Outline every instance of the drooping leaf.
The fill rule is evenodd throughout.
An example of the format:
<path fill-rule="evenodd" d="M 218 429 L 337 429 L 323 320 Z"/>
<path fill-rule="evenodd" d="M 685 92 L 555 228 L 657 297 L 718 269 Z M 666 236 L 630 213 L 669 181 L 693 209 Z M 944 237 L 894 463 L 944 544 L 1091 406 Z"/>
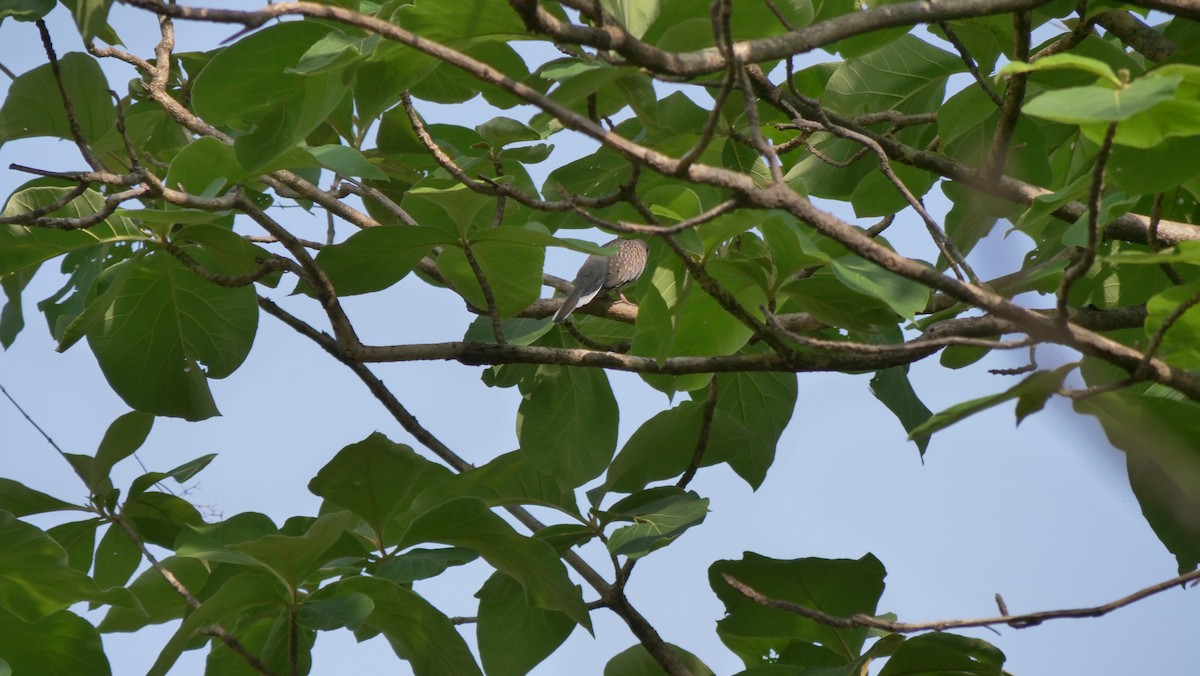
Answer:
<path fill-rule="evenodd" d="M 134 409 L 155 414 L 197 420 L 218 414 L 206 381 L 210 378 L 222 378 L 231 374 L 246 358 L 257 329 L 258 307 L 253 287 L 225 288 L 205 281 L 170 255 L 161 253 L 145 256 L 135 263 L 120 293 L 114 300 L 106 321 L 91 329 L 87 338 L 111 387 Z"/>
<path fill-rule="evenodd" d="M 547 657 L 564 642 L 576 626 L 576 622 L 561 612 L 541 608 L 530 604 L 521 584 L 509 576 L 497 572 L 490 577 L 476 595 L 480 600 L 477 632 L 482 663 L 487 673 L 502 676 L 525 674 Z"/>
<path fill-rule="evenodd" d="M 16 139 L 45 136 L 66 139 L 73 138 L 58 85 L 50 65 L 45 64 L 23 74 L 12 82 L 0 111 L 0 145 Z M 85 54 L 74 52 L 60 56 L 59 65 L 64 87 L 69 97 L 82 135 L 87 141 L 96 142 L 112 128 L 116 116 L 113 102 L 107 91 L 107 81 L 96 60 Z"/>
<path fill-rule="evenodd" d="M 616 447 L 617 405 L 605 374 L 600 370 L 546 365 L 539 367 L 535 381 L 529 388 L 518 411 L 518 435 L 522 452 L 534 467 L 557 478 L 563 487 L 576 487 L 597 476 L 608 466 Z"/>

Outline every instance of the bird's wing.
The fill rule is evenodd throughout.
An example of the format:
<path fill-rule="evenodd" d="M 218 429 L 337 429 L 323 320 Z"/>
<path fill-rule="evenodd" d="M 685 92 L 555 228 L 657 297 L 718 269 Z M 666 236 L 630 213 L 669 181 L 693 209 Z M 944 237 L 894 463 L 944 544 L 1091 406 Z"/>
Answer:
<path fill-rule="evenodd" d="M 589 303 L 602 290 L 606 277 L 608 268 L 607 257 L 599 256 L 589 256 L 580 269 L 573 283 L 573 289 L 556 313 L 553 321 L 558 324 L 567 318 L 575 308 Z"/>

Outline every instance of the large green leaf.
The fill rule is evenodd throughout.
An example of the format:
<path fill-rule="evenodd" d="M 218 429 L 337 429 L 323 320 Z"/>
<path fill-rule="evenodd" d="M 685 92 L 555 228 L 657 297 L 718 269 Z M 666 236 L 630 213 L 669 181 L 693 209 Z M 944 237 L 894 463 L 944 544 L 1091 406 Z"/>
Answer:
<path fill-rule="evenodd" d="M 757 665 L 769 650 L 780 655 L 794 644 L 809 644 L 840 664 L 852 662 L 859 657 L 868 632 L 865 628 L 841 629 L 828 626 L 797 614 L 761 605 L 747 598 L 728 585 L 722 576 L 728 575 L 771 598 L 789 601 L 836 616 L 846 617 L 860 613 L 874 616 L 878 600 L 883 591 L 885 571 L 878 559 L 869 554 L 858 560 L 830 560 L 813 558 L 789 560 L 778 560 L 747 552 L 743 559 L 718 561 L 709 568 L 710 583 L 725 605 L 728 615 L 718 623 L 719 636 L 750 666 Z"/>
<path fill-rule="evenodd" d="M 1047 92 L 1029 101 L 1023 108 L 1024 113 L 1045 119 L 1072 124 L 1085 124 L 1099 122 L 1115 122 L 1124 120 L 1174 98 L 1180 79 L 1165 77 L 1139 79 L 1122 88 L 1098 86 L 1075 87 Z"/>
<path fill-rule="evenodd" d="M 147 239 L 145 235 L 124 217 L 113 216 L 86 230 L 68 230 L 0 224 L 0 275 L 34 267 L 45 261 L 70 252 L 91 248 L 107 242 L 136 241 Z M 45 187 L 33 187 L 21 191 L 11 196 L 0 216 L 11 217 L 27 214 L 41 207 L 48 206 L 71 190 L 67 188 Z M 78 218 L 92 215 L 100 211 L 104 204 L 103 196 L 90 189 L 49 216 L 65 218 Z"/>
<path fill-rule="evenodd" d="M 1000 676 L 1005 673 L 1002 668 L 1005 660 L 1005 654 L 984 640 L 939 632 L 925 634 L 909 639 L 900 645 L 881 670 L 878 676 L 909 676 L 915 674 L 953 674 L 961 676 Z"/>
<path fill-rule="evenodd" d="M 546 658 L 566 640 L 576 625 L 571 618 L 558 611 L 544 609 L 530 604 L 521 584 L 509 576 L 497 572 L 490 577 L 476 595 L 480 599 L 477 632 L 481 659 L 487 674 L 495 676 L 522 676 Z"/>
<path fill-rule="evenodd" d="M 309 490 L 330 502 L 350 510 L 363 519 L 372 528 L 377 538 L 392 540 L 390 520 L 399 513 L 409 508 L 418 495 L 429 487 L 449 479 L 451 475 L 450 471 L 419 456 L 408 446 L 392 442 L 377 431 L 363 441 L 345 447 L 327 463 L 309 483 Z"/>
<path fill-rule="evenodd" d="M 601 474 L 608 465 L 616 448 L 618 408 L 605 374 L 602 370 L 546 365 L 538 368 L 535 380 L 529 387 L 518 410 L 517 430 L 522 452 L 534 467 L 553 476 L 565 487 L 576 487 Z"/>
<path fill-rule="evenodd" d="M 529 241 L 514 241 L 509 232 L 521 230 L 517 228 L 498 228 L 473 235 L 470 247 L 482 275 L 488 284 L 499 315 L 503 318 L 514 317 L 538 299 L 542 283 L 542 272 L 545 249 Z M 437 260 L 438 268 L 451 284 L 476 307 L 485 310 L 488 306 L 475 272 L 470 265 L 464 249 L 457 247 L 446 247 Z"/>
<path fill-rule="evenodd" d="M 8 512 L 0 512 L 0 607 L 25 622 L 34 622 L 80 601 L 89 600 L 130 605 L 132 601 L 127 592 L 113 593 L 102 593 L 94 581 L 83 573 L 69 566 L 66 551 L 43 531 L 19 520 Z"/>
<path fill-rule="evenodd" d="M 96 628 L 85 619 L 65 610 L 58 611 L 31 623 L 0 605 L 0 672 L 6 666 L 15 674 L 87 674 L 91 676 L 109 676 L 111 669 Z"/>
<path fill-rule="evenodd" d="M 427 542 L 435 542 L 474 549 L 495 568 L 520 582 L 533 606 L 561 612 L 590 630 L 590 622 L 579 588 L 571 583 L 562 564 L 553 548 L 543 542 L 518 535 L 503 519 L 489 510 L 481 500 L 474 498 L 460 498 L 445 503 L 421 515 L 412 521 L 400 545 L 407 546 Z"/>
<path fill-rule="evenodd" d="M 849 255 L 830 261 L 830 267 L 836 277 L 849 288 L 887 303 L 900 316 L 911 319 L 926 306 L 930 292 L 929 288 L 917 282 L 910 280 L 854 255 Z"/>
<path fill-rule="evenodd" d="M 193 104 L 198 114 L 210 123 L 246 132 L 235 139 L 234 150 L 239 163 L 247 170 L 258 170 L 301 141 L 333 111 L 347 91 L 339 71 L 324 71 L 309 75 L 298 74 L 289 70 L 298 64 L 310 47 L 332 30 L 328 27 L 314 22 L 286 22 L 256 32 L 219 52 L 197 76 L 192 87 Z"/>
<path fill-rule="evenodd" d="M 637 559 L 671 542 L 688 529 L 702 522 L 707 515 L 709 500 L 699 497 L 695 492 L 669 487 L 665 489 L 652 489 L 655 495 L 663 496 L 648 502 L 641 502 L 640 495 L 635 494 L 615 504 L 606 512 L 606 516 L 633 521 L 633 525 L 616 529 L 609 537 L 608 548 L 611 553 Z M 627 509 L 622 505 L 636 501 L 636 506 Z"/>
<path fill-rule="evenodd" d="M 271 583 L 270 579 L 259 573 L 244 573 L 224 582 L 215 593 L 184 619 L 179 628 L 164 647 L 155 662 L 147 673 L 156 676 L 163 676 L 168 672 L 199 631 L 214 624 L 240 620 L 265 612 L 274 612 L 283 606 L 286 597 L 282 589 Z"/>
<path fill-rule="evenodd" d="M 130 406 L 140 411 L 195 420 L 218 414 L 205 379 L 226 377 L 236 370 L 248 353 L 257 329 L 258 309 L 253 287 L 225 288 L 206 282 L 173 257 L 159 252 L 138 259 L 104 321 L 88 333 L 89 342 L 110 385 Z"/>
<path fill-rule="evenodd" d="M 9 141 L 22 138 L 45 136 L 67 139 L 73 138 L 62 100 L 62 96 L 50 65 L 45 64 L 23 74 L 12 82 L 0 111 L 0 146 Z M 112 129 L 115 118 L 115 107 L 109 94 L 107 81 L 96 60 L 85 54 L 74 52 L 63 55 L 58 61 L 65 88 L 84 139 L 91 142 L 97 141 Z"/>
<path fill-rule="evenodd" d="M 718 379 L 720 387 L 717 404 L 717 413 L 726 413 L 733 421 L 727 427 L 722 417 L 715 418 L 710 451 L 719 450 L 722 438 L 727 438 L 731 448 L 726 463 L 755 490 L 761 485 L 774 459 L 778 441 L 789 422 L 795 409 L 798 387 L 796 375 L 791 373 L 736 373 L 723 375 Z M 740 429 L 749 430 L 750 442 L 741 447 L 733 443 L 744 438 Z"/>
<path fill-rule="evenodd" d="M 910 113 L 934 111 L 942 101 L 946 80 L 952 74 L 965 68 L 958 56 L 935 47 L 914 36 L 907 35 L 875 51 L 860 57 L 848 59 L 840 64 L 827 83 L 823 100 L 833 111 L 845 116 L 852 116 L 889 109 Z"/>

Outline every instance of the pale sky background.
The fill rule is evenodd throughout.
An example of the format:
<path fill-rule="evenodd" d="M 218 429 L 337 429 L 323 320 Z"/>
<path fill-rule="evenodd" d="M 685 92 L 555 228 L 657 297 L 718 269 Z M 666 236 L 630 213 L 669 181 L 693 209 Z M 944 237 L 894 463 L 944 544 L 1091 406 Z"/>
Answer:
<path fill-rule="evenodd" d="M 707 522 L 640 562 L 629 587 L 630 599 L 665 638 L 699 655 L 718 675 L 739 672 L 742 664 L 719 642 L 714 627 L 724 610 L 706 582 L 708 565 L 750 551 L 778 558 L 857 558 L 872 551 L 889 570 L 880 610 L 910 622 L 996 615 L 993 594 L 1002 593 L 1012 613 L 1096 605 L 1176 575 L 1176 563 L 1147 526 L 1126 481 L 1123 456 L 1108 444 L 1094 419 L 1077 416 L 1058 398 L 1016 429 L 1011 405 L 993 409 L 934 437 L 923 464 L 895 418 L 868 392 L 869 375 L 800 374 L 797 408 L 765 484 L 755 493 L 723 465 L 702 471 L 690 487 L 712 500 Z M 228 379 L 210 382 L 223 416 L 196 424 L 160 418 L 139 456 L 151 470 L 165 470 L 210 451 L 220 455 L 190 486 L 189 499 L 216 516 L 259 510 L 275 520 L 316 512 L 320 502 L 305 486 L 335 452 L 377 430 L 420 449 L 348 371 L 311 343 L 264 314 L 254 348 L 243 367 Z M 1020 675 L 1178 673 L 1199 656 L 1192 623 L 1197 616 L 1197 593 L 1172 590 L 1099 619 L 1053 621 L 1031 629 L 967 630 L 1006 652 L 1008 671 Z M 110 421 L 129 409 L 107 386 L 86 344 L 57 355 L 35 304 L 61 286 L 52 261 L 25 290 L 26 329 L 0 360 L 0 381 L 67 452 L 92 453 Z M 373 367 L 424 425 L 468 461 L 479 464 L 515 448 L 516 391 L 485 388 L 479 368 L 450 363 L 412 363 Z M 346 304 L 364 342 L 380 344 L 458 340 L 472 318 L 450 293 L 409 279 L 383 293 L 347 299 Z M 67 500 L 84 501 L 85 490 L 68 468 L 7 401 L 0 401 L 0 474 Z M 932 357 L 912 368 L 913 386 L 933 411 L 1010 387 L 1016 380 L 987 374 L 987 368 L 1020 366 L 1025 352 L 996 355 L 962 371 L 946 371 Z M 579 628 L 536 674 L 599 674 L 607 660 L 636 641 L 616 615 L 594 612 L 595 639 Z M 350 632 L 319 634 L 312 674 L 408 672 L 382 637 L 356 645 Z M 46 169 L 77 170 L 85 167 L 71 142 L 44 140 L 10 142 L 0 149 L 0 195 L 6 196 L 30 177 L 7 169 L 13 161 Z M 448 615 L 475 615 L 474 592 L 491 571 L 481 560 L 415 586 Z M 177 625 L 173 623 L 136 633 L 103 636 L 114 674 L 144 673 Z M 621 444 L 645 420 L 670 404 L 632 374 L 612 373 L 610 378 L 621 408 Z M 19 74 L 45 62 L 34 25 L 8 21 L 0 27 L 0 62 Z M 1019 234 L 1002 240 L 1003 224 L 969 260 L 984 279 L 1013 270 L 1028 244 Z M 114 26 L 136 53 L 147 56 L 158 32 L 152 16 L 115 7 Z M 920 221 L 906 214 L 887 234 L 903 253 L 929 259 L 934 256 Z M 237 31 L 235 27 L 179 23 L 179 51 L 207 48 Z M 562 134 L 552 139 L 562 155 L 534 168 L 537 184 L 553 165 L 592 151 L 593 145 Z M 77 32 L 60 6 L 48 20 L 59 54 L 80 49 Z M 298 233 L 320 239 L 325 221 L 291 209 L 273 214 Z M 473 102 L 460 109 L 439 108 L 438 120 L 474 125 L 492 116 Z M 547 272 L 570 278 L 581 260 L 578 255 L 553 251 L 547 257 Z M 287 308 L 324 327 L 315 302 L 272 292 Z M 202 673 L 206 650 L 185 653 L 172 674 Z M 122 92 L 133 71 L 112 61 L 103 63 L 111 87 Z M 122 486 L 143 471 L 131 459 L 116 467 L 113 481 Z M 949 206 L 935 190 L 928 204 L 938 218 Z M 1070 354 L 1043 349 L 1038 355 L 1043 365 Z M 584 552 L 604 572 L 606 557 L 594 547 Z M 52 517 L 30 519 L 44 527 L 56 522 Z M 11 84 L 0 74 L 0 95 Z M 473 627 L 461 630 L 474 646 Z"/>

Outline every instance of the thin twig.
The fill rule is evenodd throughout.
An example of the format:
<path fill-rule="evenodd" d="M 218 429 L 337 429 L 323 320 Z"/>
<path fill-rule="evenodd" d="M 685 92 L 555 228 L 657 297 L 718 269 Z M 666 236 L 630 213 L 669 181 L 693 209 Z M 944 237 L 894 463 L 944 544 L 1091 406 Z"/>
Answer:
<path fill-rule="evenodd" d="M 1100 230 L 1099 219 L 1106 167 L 1118 123 L 1113 121 L 1107 128 L 1104 140 L 1094 161 L 1093 176 L 1089 193 L 1087 220 L 1087 245 L 1081 258 L 1065 270 L 1057 292 L 1059 320 L 1066 324 L 1070 287 L 1090 269 L 1096 258 L 1099 244 Z"/>
<path fill-rule="evenodd" d="M 710 434 L 717 403 L 719 390 L 719 378 L 714 375 L 710 381 L 708 394 L 704 406 L 697 443 L 691 461 L 677 483 L 677 487 L 683 489 L 689 484 L 696 474 L 708 447 Z"/>
<path fill-rule="evenodd" d="M 723 574 L 724 581 L 742 595 L 762 605 L 794 613 L 834 628 L 869 628 L 902 634 L 930 631 L 942 631 L 953 628 L 982 627 L 997 625 L 1008 625 L 1014 628 L 1027 628 L 1052 619 L 1099 617 L 1165 590 L 1200 579 L 1200 568 L 1140 590 L 1117 600 L 1094 607 L 1047 611 L 978 619 L 956 619 L 919 623 L 909 623 L 887 620 L 864 614 L 857 614 L 847 617 L 833 615 L 789 601 L 769 598 L 729 574 Z"/>
<path fill-rule="evenodd" d="M 999 107 L 1003 107 L 1004 101 L 983 76 L 975 60 L 965 45 L 959 38 L 948 22 L 942 21 L 936 24 L 941 29 L 947 40 L 954 46 L 968 70 L 976 82 L 989 98 Z"/>
<path fill-rule="evenodd" d="M 88 165 L 95 171 L 101 171 L 103 166 L 92 152 L 89 142 L 84 136 L 82 130 L 76 117 L 74 105 L 66 88 L 59 61 L 52 43 L 50 34 L 44 21 L 39 18 L 35 22 L 40 34 L 43 46 L 59 91 L 61 100 L 72 137 L 81 154 Z"/>

